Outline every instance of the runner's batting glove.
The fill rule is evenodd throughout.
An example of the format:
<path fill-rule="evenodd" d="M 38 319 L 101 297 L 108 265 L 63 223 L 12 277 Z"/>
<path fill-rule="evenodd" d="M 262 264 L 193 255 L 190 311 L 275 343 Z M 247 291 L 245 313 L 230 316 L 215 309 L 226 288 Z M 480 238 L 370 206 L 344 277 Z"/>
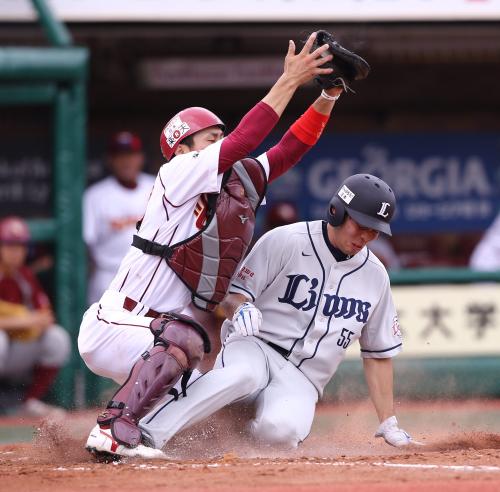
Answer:
<path fill-rule="evenodd" d="M 399 428 L 397 420 L 395 416 L 391 416 L 382 422 L 375 433 L 375 437 L 383 437 L 386 442 L 390 445 L 397 447 L 402 447 L 406 446 L 410 444 L 421 444 L 420 442 L 414 441 L 408 433 L 403 430 Z"/>
<path fill-rule="evenodd" d="M 237 333 L 243 336 L 257 336 L 262 322 L 262 314 L 260 310 L 250 302 L 245 302 L 236 309 L 232 319 L 232 323 Z"/>

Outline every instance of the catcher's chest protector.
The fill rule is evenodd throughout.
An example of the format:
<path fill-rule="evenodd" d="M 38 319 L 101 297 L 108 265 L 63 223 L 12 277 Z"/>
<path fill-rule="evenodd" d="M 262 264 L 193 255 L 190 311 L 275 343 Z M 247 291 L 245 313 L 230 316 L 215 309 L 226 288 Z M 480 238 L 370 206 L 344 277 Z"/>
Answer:
<path fill-rule="evenodd" d="M 210 211 L 210 199 L 206 223 L 202 230 L 186 240 L 171 246 L 173 252 L 167 259 L 169 266 L 192 292 L 193 302 L 200 309 L 211 311 L 221 302 L 227 291 L 230 282 L 252 239 L 255 226 L 255 214 L 265 194 L 267 183 L 265 172 L 259 162 L 251 158 L 246 158 L 235 163 L 224 178 L 220 194 L 212 196 L 216 204 Z"/>

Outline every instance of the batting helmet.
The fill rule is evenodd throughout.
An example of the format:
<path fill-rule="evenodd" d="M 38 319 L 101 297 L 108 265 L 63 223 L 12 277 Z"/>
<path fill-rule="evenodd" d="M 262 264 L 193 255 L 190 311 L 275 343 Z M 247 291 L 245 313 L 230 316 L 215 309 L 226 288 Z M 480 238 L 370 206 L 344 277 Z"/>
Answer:
<path fill-rule="evenodd" d="M 331 200 L 328 209 L 328 222 L 333 226 L 338 226 L 343 223 L 347 214 L 356 222 L 361 225 L 384 233 L 391 236 L 391 229 L 389 224 L 394 214 L 396 206 L 396 200 L 393 190 L 382 180 L 375 176 L 367 174 L 357 174 L 346 178 Z"/>
<path fill-rule="evenodd" d="M 225 126 L 221 119 L 210 111 L 201 107 L 190 107 L 179 112 L 167 123 L 162 132 L 160 138 L 160 144 L 163 156 L 169 161 L 173 157 L 178 146 L 182 140 L 197 132 L 212 126 L 219 126 L 224 132 Z"/>
<path fill-rule="evenodd" d="M 30 238 L 30 234 L 28 226 L 26 222 L 20 218 L 15 216 L 9 216 L 11 217 L 6 217 L 0 220 L 0 242 L 4 243 L 19 244 L 25 244 L 29 242 Z"/>

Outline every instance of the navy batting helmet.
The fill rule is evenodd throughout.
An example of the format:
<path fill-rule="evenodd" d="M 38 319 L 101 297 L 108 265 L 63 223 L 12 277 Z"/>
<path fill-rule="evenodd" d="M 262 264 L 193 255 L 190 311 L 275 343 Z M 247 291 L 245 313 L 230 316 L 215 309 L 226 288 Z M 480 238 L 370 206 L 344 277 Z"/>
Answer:
<path fill-rule="evenodd" d="M 391 236 L 390 222 L 396 209 L 396 200 L 393 190 L 382 180 L 375 176 L 367 174 L 356 174 L 345 179 L 330 202 L 327 215 L 328 221 L 332 226 L 340 226 L 348 215 L 361 226 L 370 228 L 384 233 Z"/>

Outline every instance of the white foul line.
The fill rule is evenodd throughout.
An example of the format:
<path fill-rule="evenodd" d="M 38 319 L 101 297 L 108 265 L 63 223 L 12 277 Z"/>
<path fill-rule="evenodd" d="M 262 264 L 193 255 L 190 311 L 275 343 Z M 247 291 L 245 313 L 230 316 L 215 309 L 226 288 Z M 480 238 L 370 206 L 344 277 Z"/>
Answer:
<path fill-rule="evenodd" d="M 428 469 L 458 471 L 467 472 L 500 472 L 500 466 L 474 465 L 453 465 L 431 464 L 394 463 L 382 462 L 372 462 L 372 463 L 357 461 L 353 462 L 337 461 L 318 461 L 295 462 L 273 461 L 265 462 L 250 463 L 254 466 L 267 466 L 272 465 L 283 466 L 284 464 L 291 465 L 312 465 L 340 467 L 371 466 L 394 468 Z M 162 465 L 141 464 L 131 463 L 132 468 L 143 470 L 164 469 L 171 469 L 179 466 L 193 468 L 207 468 L 230 467 L 237 466 L 243 463 L 234 462 L 236 463 L 191 463 L 187 464 L 169 463 Z M 55 471 L 89 471 L 93 468 L 87 467 L 58 467 L 53 469 Z M 128 464 L 125 462 L 114 462 L 111 464 L 119 466 Z"/>
<path fill-rule="evenodd" d="M 431 469 L 443 469 L 457 471 L 469 471 L 500 472 L 500 466 L 472 465 L 448 465 L 426 464 L 417 464 L 395 463 L 375 462 L 371 465 L 378 466 L 401 468 L 408 468 Z"/>

